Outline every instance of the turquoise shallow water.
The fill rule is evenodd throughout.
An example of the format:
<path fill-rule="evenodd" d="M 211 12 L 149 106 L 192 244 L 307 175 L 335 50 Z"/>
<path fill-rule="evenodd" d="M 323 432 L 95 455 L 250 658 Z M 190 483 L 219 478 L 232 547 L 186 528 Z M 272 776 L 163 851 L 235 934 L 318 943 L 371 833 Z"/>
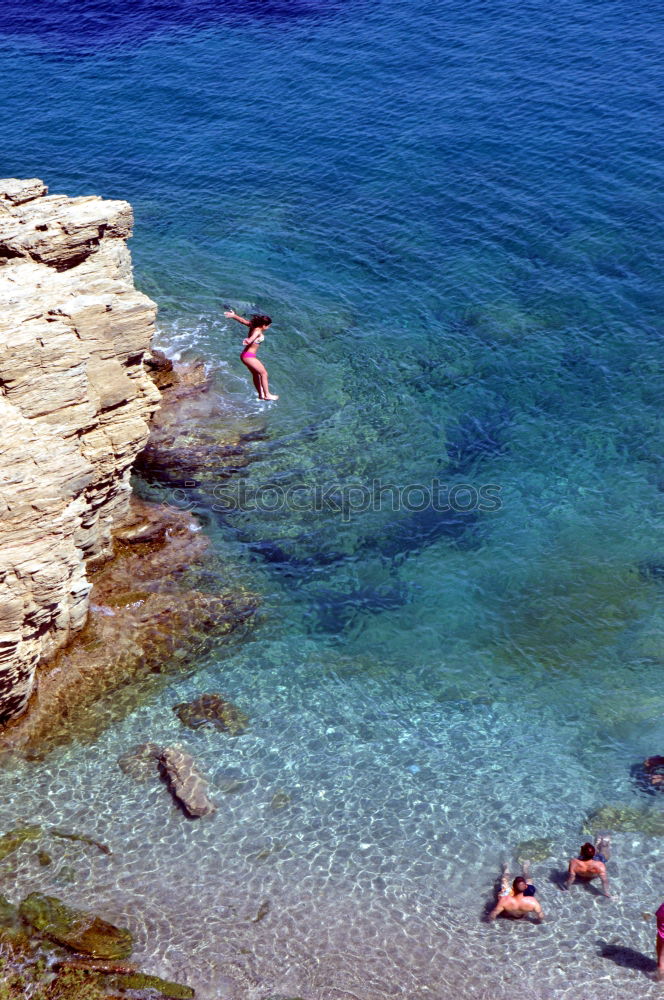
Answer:
<path fill-rule="evenodd" d="M 277 993 L 319 1000 L 529 995 L 607 1000 L 657 995 L 643 961 L 620 948 L 651 957 L 654 933 L 642 915 L 662 902 L 661 841 L 638 833 L 615 834 L 611 904 L 580 888 L 564 895 L 550 879 L 581 842 L 583 817 L 606 802 L 664 809 L 634 789 L 628 768 L 664 746 L 661 670 L 664 654 L 661 401 L 662 115 L 657 93 L 661 61 L 661 12 L 648 3 L 386 3 L 120 6 L 10 5 L 0 35 L 2 175 L 42 176 L 54 190 L 128 198 L 136 210 L 136 282 L 160 303 L 160 343 L 176 353 L 206 357 L 231 425 L 254 435 L 250 463 L 232 485 L 270 504 L 268 488 L 327 487 L 339 499 L 366 485 L 494 487 L 500 509 L 444 512 L 412 509 L 229 510 L 213 481 L 170 498 L 198 512 L 225 565 L 262 594 L 263 607 L 256 633 L 112 728 L 92 746 L 73 746 L 0 776 L 9 826 L 26 817 L 82 828 L 115 847 L 110 859 L 62 844 L 53 869 L 40 870 L 28 845 L 0 886 L 11 898 L 33 888 L 49 889 L 129 923 L 139 935 L 139 954 L 157 973 L 188 978 L 203 998 L 263 999 Z M 186 824 L 160 787 L 135 785 L 115 767 L 118 753 L 145 738 L 186 743 L 212 779 L 221 808 L 212 820 Z M 541 927 L 487 926 L 480 919 L 500 863 L 523 839 L 550 836 L 553 856 L 533 868 L 548 922 Z M 279 403 L 266 409 L 254 400 L 238 357 L 241 337 L 222 316 L 223 303 L 267 311 L 276 320 L 262 350 Z M 251 730 L 237 739 L 181 730 L 170 705 L 205 690 L 221 690 L 251 714 Z M 252 922 L 265 899 L 270 912 Z"/>

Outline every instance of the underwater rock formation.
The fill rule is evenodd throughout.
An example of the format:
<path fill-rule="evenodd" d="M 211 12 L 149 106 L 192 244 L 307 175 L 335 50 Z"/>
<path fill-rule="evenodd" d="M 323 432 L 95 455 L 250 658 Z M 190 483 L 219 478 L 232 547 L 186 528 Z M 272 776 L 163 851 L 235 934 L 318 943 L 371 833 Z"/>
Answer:
<path fill-rule="evenodd" d="M 132 934 L 126 929 L 117 927 L 90 913 L 68 907 L 57 898 L 39 893 L 32 893 L 20 904 L 19 913 L 22 918 L 44 936 L 75 951 L 97 958 L 112 959 L 121 959 L 129 957 L 133 948 Z"/>
<path fill-rule="evenodd" d="M 248 725 L 248 716 L 230 702 L 224 700 L 217 693 L 203 694 L 193 701 L 174 705 L 173 710 L 184 725 L 194 730 L 204 727 L 209 727 L 235 735 L 245 731 Z"/>
<path fill-rule="evenodd" d="M 520 842 L 516 847 L 515 856 L 520 863 L 528 862 L 537 862 L 545 860 L 553 855 L 554 845 L 552 840 L 548 838 L 532 838 L 532 839 Z"/>
<path fill-rule="evenodd" d="M 133 946 L 132 936 L 128 930 L 110 924 L 91 913 L 71 908 L 56 897 L 32 893 L 17 907 L 0 894 L 0 995 L 4 998 L 25 997 L 80 1000 L 111 1000 L 112 996 L 131 994 L 136 1000 L 152 1000 L 156 996 L 180 1000 L 193 1000 L 196 991 L 191 987 L 142 972 L 134 963 L 116 960 L 130 954 Z M 63 956 L 63 948 L 79 955 Z"/>
<path fill-rule="evenodd" d="M 255 596 L 241 588 L 214 594 L 207 591 L 210 582 L 217 586 L 219 572 L 214 563 L 211 582 L 208 574 L 209 541 L 190 514 L 132 499 L 129 514 L 116 533 L 115 557 L 90 575 L 93 586 L 89 618 L 76 641 L 39 669 L 39 687 L 27 713 L 0 733 L 0 750 L 26 749 L 33 755 L 72 738 L 92 739 L 111 722 L 122 717 L 169 682 L 170 674 L 190 672 L 203 653 L 212 650 L 249 624 L 258 604 Z"/>
<path fill-rule="evenodd" d="M 212 391 L 213 382 L 201 361 L 179 363 L 176 368 L 160 351 L 153 351 L 146 359 L 147 369 L 163 396 L 164 404 L 153 417 L 150 436 L 146 446 L 136 459 L 136 470 L 147 480 L 174 487 L 198 488 L 203 484 L 216 484 L 247 463 L 246 441 L 228 432 L 224 418 L 224 406 L 218 395 Z"/>
<path fill-rule="evenodd" d="M 156 305 L 134 288 L 127 239 L 131 235 L 132 211 L 127 202 L 49 195 L 41 180 L 0 180 L 0 417 L 3 428 L 0 445 L 0 722 L 24 711 L 34 686 L 36 665 L 65 646 L 86 622 L 91 586 L 89 568 L 111 553 L 113 524 L 127 511 L 130 494 L 129 471 L 148 439 L 150 419 L 161 398 L 143 363 L 154 331 Z"/>
<path fill-rule="evenodd" d="M 7 898 L 0 894 L 0 927 L 11 927 L 15 925 L 18 919 L 18 910 Z"/>
<path fill-rule="evenodd" d="M 602 830 L 617 832 L 641 833 L 654 837 L 664 836 L 664 812 L 656 808 L 640 808 L 623 805 L 613 805 L 609 804 L 601 807 L 589 814 L 586 818 L 583 825 L 583 833 L 592 835 Z"/>
<path fill-rule="evenodd" d="M 138 781 L 146 781 L 156 773 L 159 760 L 162 750 L 156 743 L 148 742 L 137 746 L 121 755 L 117 761 L 119 768 L 127 775 Z"/>
<path fill-rule="evenodd" d="M 191 1000 L 196 996 L 193 988 L 177 983 L 165 980 L 159 977 L 142 973 L 128 973 L 121 976 L 110 977 L 105 980 L 106 989 L 120 989 L 123 993 L 127 990 L 136 991 L 141 991 L 140 996 L 146 995 L 152 997 L 157 994 L 170 1000 Z M 134 996 L 140 995 L 134 992 Z"/>
<path fill-rule="evenodd" d="M 5 859 L 9 855 L 19 848 L 24 842 L 38 840 L 42 834 L 42 828 L 38 825 L 30 825 L 14 829 L 9 831 L 0 837 L 0 861 Z"/>
<path fill-rule="evenodd" d="M 198 818 L 216 812 L 216 807 L 207 796 L 208 783 L 199 772 L 192 757 L 180 748 L 176 747 L 168 747 L 163 750 L 160 757 L 160 763 L 173 795 L 192 818 Z"/>

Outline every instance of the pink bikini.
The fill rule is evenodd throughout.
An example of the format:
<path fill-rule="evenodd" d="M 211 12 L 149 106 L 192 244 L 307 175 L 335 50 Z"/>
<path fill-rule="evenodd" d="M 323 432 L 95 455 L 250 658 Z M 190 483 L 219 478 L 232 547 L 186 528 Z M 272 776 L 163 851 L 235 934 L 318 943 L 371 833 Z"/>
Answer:
<path fill-rule="evenodd" d="M 657 932 L 658 937 L 664 940 L 664 904 L 662 904 L 656 912 Z"/>

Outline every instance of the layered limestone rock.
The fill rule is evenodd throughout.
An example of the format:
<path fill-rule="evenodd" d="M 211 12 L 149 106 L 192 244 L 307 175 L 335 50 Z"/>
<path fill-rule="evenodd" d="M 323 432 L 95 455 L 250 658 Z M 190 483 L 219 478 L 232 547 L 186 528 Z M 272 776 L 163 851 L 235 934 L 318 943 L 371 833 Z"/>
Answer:
<path fill-rule="evenodd" d="M 128 509 L 131 465 L 148 440 L 150 419 L 161 398 L 143 363 L 154 332 L 156 305 L 133 287 L 130 256 L 125 241 L 131 234 L 132 212 L 127 202 L 49 195 L 41 180 L 0 180 L 0 562 L 0 722 L 22 713 L 33 689 L 36 665 L 65 645 L 87 620 L 90 586 L 88 571 L 110 553 L 113 522 Z"/>

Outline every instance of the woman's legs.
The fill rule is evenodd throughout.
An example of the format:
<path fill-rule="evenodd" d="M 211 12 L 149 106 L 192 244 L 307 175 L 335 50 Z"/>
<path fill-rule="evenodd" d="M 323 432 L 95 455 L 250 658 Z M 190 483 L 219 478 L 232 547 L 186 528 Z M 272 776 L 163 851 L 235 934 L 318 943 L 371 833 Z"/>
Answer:
<path fill-rule="evenodd" d="M 271 394 L 269 391 L 268 378 L 267 372 L 265 368 L 263 368 L 263 372 L 261 376 L 261 387 L 263 391 L 262 398 L 266 400 L 275 400 L 279 398 L 278 395 Z"/>
<path fill-rule="evenodd" d="M 657 933 L 656 942 L 657 970 L 657 979 L 660 981 L 664 980 L 664 940 Z"/>
<path fill-rule="evenodd" d="M 242 358 L 243 363 L 250 369 L 253 381 L 260 399 L 269 400 L 274 400 L 278 399 L 278 395 L 270 394 L 269 389 L 267 372 L 263 364 L 256 359 L 252 358 Z"/>

